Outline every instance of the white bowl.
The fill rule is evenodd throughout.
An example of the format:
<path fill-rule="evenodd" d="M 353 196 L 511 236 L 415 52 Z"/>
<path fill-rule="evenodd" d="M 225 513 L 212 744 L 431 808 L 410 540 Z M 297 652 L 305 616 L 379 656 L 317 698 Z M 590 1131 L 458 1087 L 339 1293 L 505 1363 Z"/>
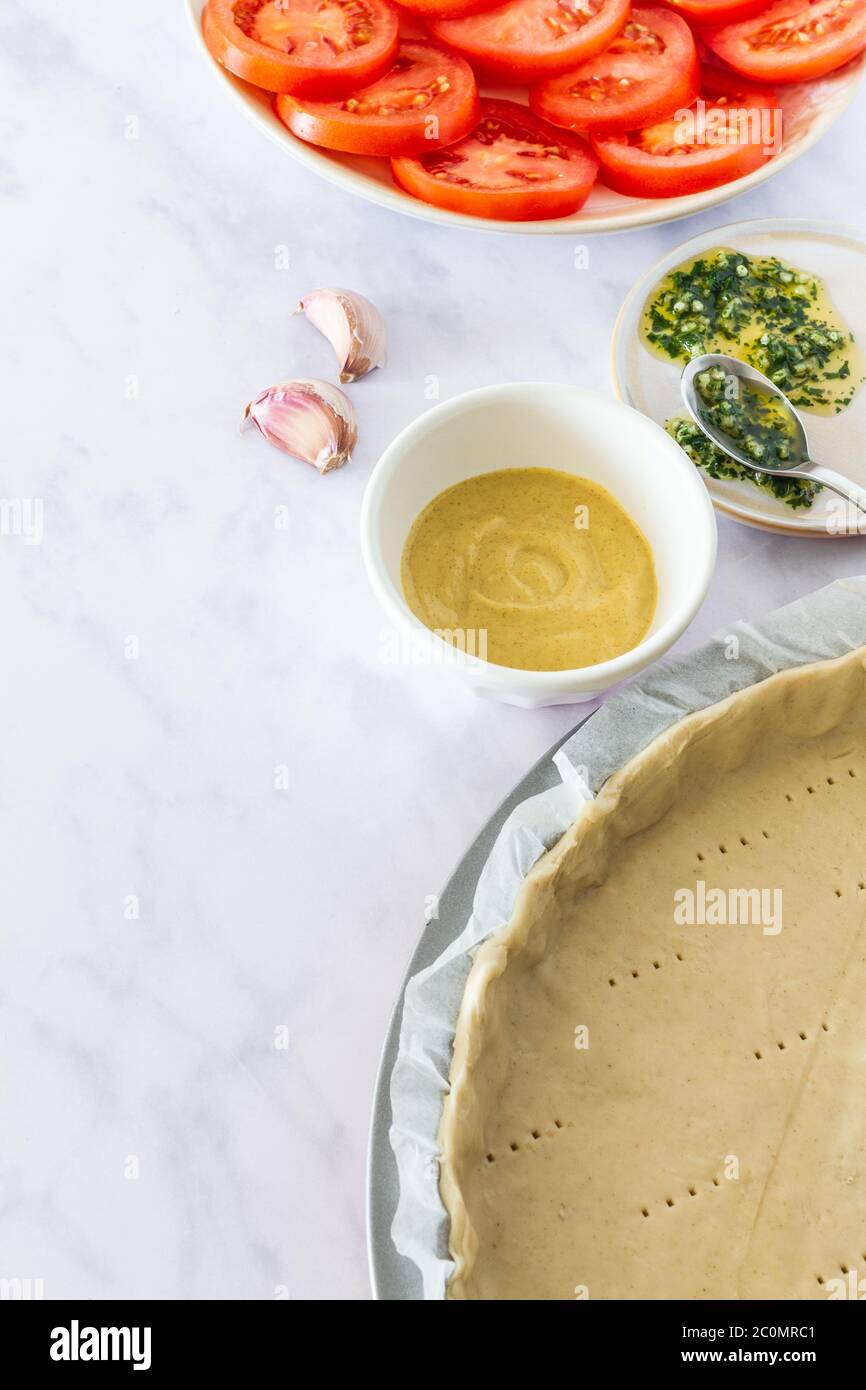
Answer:
<path fill-rule="evenodd" d="M 568 384 L 520 383 L 482 388 L 437 405 L 400 433 L 376 464 L 365 493 L 361 516 L 362 551 L 370 582 L 387 616 L 415 653 L 456 668 L 480 694 L 528 708 L 590 700 L 660 657 L 684 631 L 701 606 L 713 574 L 716 552 L 716 524 L 712 505 L 699 473 L 677 444 L 658 425 L 627 405 Z M 499 469 L 530 466 L 549 467 L 583 476 L 606 487 L 642 530 L 653 550 L 659 587 L 658 604 L 650 630 L 640 645 L 617 658 L 588 667 L 561 671 L 522 671 L 456 653 L 443 639 L 434 636 L 408 608 L 400 583 L 401 554 L 411 525 L 425 505 L 446 488 L 472 476 Z"/>
<path fill-rule="evenodd" d="M 201 16 L 206 0 L 185 0 L 199 48 L 226 91 L 250 120 L 288 155 L 330 181 L 373 203 L 430 222 L 517 235 L 588 235 L 631 229 L 686 217 L 718 205 L 765 182 L 811 148 L 833 125 L 855 94 L 866 63 L 866 56 L 854 60 L 842 69 L 814 82 L 783 87 L 778 93 L 783 111 L 785 138 L 780 153 L 747 176 L 719 187 L 675 198 L 645 199 L 622 196 L 597 182 L 585 206 L 573 215 L 548 221 L 514 222 L 480 218 L 434 207 L 409 195 L 393 183 L 387 160 L 336 153 L 307 144 L 293 136 L 276 116 L 271 95 L 233 77 L 210 57 L 201 34 Z M 485 94 L 524 99 L 526 89 L 489 86 L 482 87 Z M 401 12 L 401 25 L 405 32 L 422 32 L 407 13 Z"/>

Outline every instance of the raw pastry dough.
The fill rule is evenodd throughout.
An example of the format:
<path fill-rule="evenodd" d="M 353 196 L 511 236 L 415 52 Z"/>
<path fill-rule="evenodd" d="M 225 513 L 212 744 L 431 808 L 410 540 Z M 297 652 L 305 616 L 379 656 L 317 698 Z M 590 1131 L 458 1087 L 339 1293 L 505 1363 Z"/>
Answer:
<path fill-rule="evenodd" d="M 448 1297 L 476 1299 L 823 1299 L 846 1271 L 866 1270 L 866 647 L 840 659 L 784 672 L 676 724 L 618 773 L 526 880 L 508 928 L 478 948 L 461 1006 L 441 1131 L 441 1190 L 451 1221 L 452 1276 Z M 781 889 L 781 931 L 767 918 L 727 925 L 677 925 L 674 904 L 701 882 L 736 902 L 729 890 L 766 890 L 765 907 Z"/>

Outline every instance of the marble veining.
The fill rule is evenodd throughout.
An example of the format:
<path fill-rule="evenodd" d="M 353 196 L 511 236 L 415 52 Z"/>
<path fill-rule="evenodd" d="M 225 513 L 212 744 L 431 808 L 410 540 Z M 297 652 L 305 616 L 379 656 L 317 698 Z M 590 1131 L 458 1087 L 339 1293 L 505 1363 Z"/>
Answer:
<path fill-rule="evenodd" d="M 373 463 L 392 436 L 433 401 L 485 383 L 524 378 L 573 381 L 608 392 L 608 343 L 614 316 L 633 278 L 661 252 L 698 229 L 748 217 L 815 213 L 844 222 L 863 216 L 866 173 L 848 153 L 864 137 L 863 93 L 824 143 L 762 188 L 693 221 L 589 242 L 589 265 L 579 271 L 568 239 L 502 238 L 429 226 L 352 199 L 285 158 L 233 109 L 196 53 L 179 3 L 59 5 L 7 0 L 0 23 L 4 434 L 0 463 L 3 498 L 42 505 L 13 512 L 0 540 L 0 603 L 4 656 L 0 777 L 2 919 L 0 1125 L 0 1278 L 42 1279 L 45 1297 L 367 1298 L 364 1242 L 364 1155 L 375 1068 L 390 1007 L 426 907 L 489 811 L 576 715 L 566 708 L 527 712 L 478 701 L 450 674 L 383 662 L 382 620 L 363 573 L 357 538 L 360 500 Z M 236 429 L 245 400 L 282 375 L 334 375 L 329 345 L 292 311 L 301 293 L 328 283 L 358 288 L 380 307 L 390 327 L 390 367 L 349 388 L 361 419 L 361 443 L 350 466 L 323 478 Z M 866 565 L 866 543 L 777 539 L 721 520 L 719 568 L 708 601 L 682 645 Z"/>

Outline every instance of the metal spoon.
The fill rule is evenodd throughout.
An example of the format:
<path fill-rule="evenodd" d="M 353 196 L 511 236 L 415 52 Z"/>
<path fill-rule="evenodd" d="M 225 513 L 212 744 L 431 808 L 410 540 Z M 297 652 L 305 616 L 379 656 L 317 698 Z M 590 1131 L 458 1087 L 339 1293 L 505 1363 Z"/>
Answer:
<path fill-rule="evenodd" d="M 814 462 L 810 455 L 806 432 L 800 416 L 783 391 L 756 369 L 734 357 L 724 354 L 712 353 L 693 358 L 684 369 L 681 378 L 682 398 L 693 420 L 718 448 L 744 466 L 754 471 L 785 477 L 807 477 L 846 499 L 856 507 L 860 514 L 855 524 L 858 531 L 866 530 L 866 490 L 836 471 Z M 786 438 L 790 457 L 785 464 L 759 463 L 744 451 L 740 442 L 732 438 L 707 417 L 708 405 L 697 390 L 696 379 L 703 371 L 720 366 L 728 375 L 750 382 L 751 391 L 772 397 L 789 417 L 790 436 Z"/>

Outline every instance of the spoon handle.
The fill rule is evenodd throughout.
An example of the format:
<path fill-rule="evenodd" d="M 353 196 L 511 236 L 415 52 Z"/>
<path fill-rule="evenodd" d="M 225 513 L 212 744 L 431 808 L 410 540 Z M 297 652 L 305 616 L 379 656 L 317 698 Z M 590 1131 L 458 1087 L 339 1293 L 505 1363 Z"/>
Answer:
<path fill-rule="evenodd" d="M 860 515 L 854 523 L 855 528 L 862 533 L 866 528 L 866 489 L 859 486 L 850 479 L 834 470 L 819 464 L 813 464 L 807 476 L 844 498 L 858 509 Z"/>

